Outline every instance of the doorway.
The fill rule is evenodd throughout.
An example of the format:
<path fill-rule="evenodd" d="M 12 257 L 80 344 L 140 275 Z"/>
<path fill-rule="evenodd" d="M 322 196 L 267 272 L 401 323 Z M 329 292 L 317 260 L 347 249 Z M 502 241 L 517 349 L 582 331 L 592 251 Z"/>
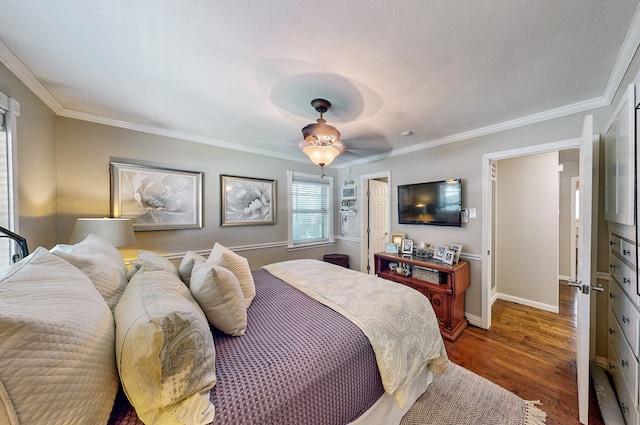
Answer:
<path fill-rule="evenodd" d="M 580 421 L 585 424 L 588 411 L 589 365 L 594 349 L 595 340 L 589 336 L 593 334 L 595 323 L 594 316 L 595 310 L 592 306 L 596 297 L 591 297 L 591 287 L 595 288 L 595 258 L 597 242 L 593 240 L 597 235 L 595 202 L 598 198 L 597 192 L 598 160 L 598 137 L 593 135 L 593 117 L 589 114 L 584 120 L 581 137 L 574 139 L 483 155 L 483 207 L 485 214 L 482 224 L 482 239 L 484 247 L 491 247 L 493 229 L 492 222 L 493 212 L 492 208 L 493 192 L 490 176 L 491 162 L 497 160 L 547 152 L 555 152 L 567 149 L 579 149 L 579 173 L 581 180 L 580 210 L 583 216 L 580 222 L 580 237 L 578 268 L 579 282 L 572 282 L 572 286 L 579 288 L 577 305 L 578 327 L 577 355 L 576 360 Z M 490 278 L 492 271 L 490 257 L 494 254 L 487 248 L 483 253 L 481 290 L 482 294 L 482 325 L 487 329 L 491 328 Z"/>
<path fill-rule="evenodd" d="M 384 245 L 387 241 L 390 227 L 390 215 L 389 206 L 391 205 L 390 198 L 390 171 L 380 172 L 380 173 L 361 175 L 362 211 L 362 234 L 360 270 L 365 273 L 374 274 L 374 253 L 384 251 Z"/>
<path fill-rule="evenodd" d="M 498 221 L 495 215 L 496 206 L 500 201 L 496 195 L 496 162 L 502 160 L 568 150 L 579 153 L 581 138 L 567 140 L 488 154 L 483 155 L 483 209 L 486 213 L 483 222 L 482 236 L 483 246 L 488 248 L 483 251 L 482 274 L 482 317 L 481 324 L 483 328 L 487 329 L 491 328 L 491 305 L 494 300 L 492 289 L 496 289 L 493 284 L 495 273 L 495 265 L 498 261 L 493 255 L 497 238 L 495 237 Z M 558 270 L 556 267 L 556 283 Z"/>

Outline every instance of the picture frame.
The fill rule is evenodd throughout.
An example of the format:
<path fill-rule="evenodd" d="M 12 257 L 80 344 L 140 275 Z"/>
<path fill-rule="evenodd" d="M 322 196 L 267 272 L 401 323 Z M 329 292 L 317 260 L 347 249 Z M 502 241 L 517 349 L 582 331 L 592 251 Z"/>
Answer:
<path fill-rule="evenodd" d="M 459 243 L 452 243 L 450 246 L 450 250 L 454 251 L 455 252 L 454 263 L 456 263 L 456 265 L 459 261 L 463 246 L 463 244 Z"/>
<path fill-rule="evenodd" d="M 225 175 L 220 175 L 221 211 L 221 227 L 232 226 L 263 225 L 271 225 L 276 223 L 276 180 Z"/>
<path fill-rule="evenodd" d="M 441 261 L 443 261 L 444 256 L 445 252 L 447 249 L 447 247 L 442 245 L 438 245 L 435 250 L 433 257 L 435 259 Z"/>
<path fill-rule="evenodd" d="M 187 171 L 136 164 L 116 162 L 110 162 L 111 188 L 111 216 L 118 218 L 127 218 L 133 220 L 134 231 L 164 230 L 202 228 L 202 172 Z"/>
<path fill-rule="evenodd" d="M 396 243 L 399 247 L 402 245 L 402 241 L 406 238 L 406 234 L 404 233 L 391 233 L 389 238 L 389 242 L 392 243 Z"/>
<path fill-rule="evenodd" d="M 393 254 L 397 254 L 398 252 L 398 244 L 394 243 L 386 243 L 385 246 L 385 253 Z"/>
<path fill-rule="evenodd" d="M 409 255 L 413 253 L 413 244 L 415 242 L 411 239 L 403 239 L 402 242 L 402 248 L 401 250 L 402 254 L 409 254 Z"/>
<path fill-rule="evenodd" d="M 453 265 L 455 256 L 455 251 L 447 249 L 446 249 L 444 253 L 442 261 L 446 264 L 451 265 Z"/>

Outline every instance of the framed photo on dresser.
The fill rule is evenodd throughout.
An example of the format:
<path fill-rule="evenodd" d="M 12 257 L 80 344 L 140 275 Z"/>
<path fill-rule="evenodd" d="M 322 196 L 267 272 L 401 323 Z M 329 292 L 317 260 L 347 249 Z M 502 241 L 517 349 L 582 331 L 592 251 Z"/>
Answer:
<path fill-rule="evenodd" d="M 433 258 L 436 260 L 443 261 L 445 253 L 445 252 L 447 249 L 447 247 L 443 245 L 438 245 L 434 253 Z"/>
<path fill-rule="evenodd" d="M 402 248 L 401 250 L 402 254 L 406 254 L 411 255 L 413 252 L 413 245 L 414 241 L 411 239 L 403 239 L 402 242 Z"/>

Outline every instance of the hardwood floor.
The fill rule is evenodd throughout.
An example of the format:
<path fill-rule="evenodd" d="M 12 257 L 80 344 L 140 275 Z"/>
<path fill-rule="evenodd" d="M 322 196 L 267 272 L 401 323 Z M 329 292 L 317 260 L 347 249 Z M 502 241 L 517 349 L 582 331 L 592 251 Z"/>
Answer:
<path fill-rule="evenodd" d="M 576 370 L 576 290 L 561 282 L 559 314 L 552 313 L 501 300 L 496 301 L 492 308 L 492 326 L 489 331 L 470 325 L 455 342 L 445 341 L 449 357 L 454 362 L 474 372 L 511 391 L 526 400 L 541 400 L 540 408 L 547 413 L 547 425 L 579 425 L 578 416 Z M 591 389 L 589 425 L 604 425 L 597 404 L 596 395 Z"/>

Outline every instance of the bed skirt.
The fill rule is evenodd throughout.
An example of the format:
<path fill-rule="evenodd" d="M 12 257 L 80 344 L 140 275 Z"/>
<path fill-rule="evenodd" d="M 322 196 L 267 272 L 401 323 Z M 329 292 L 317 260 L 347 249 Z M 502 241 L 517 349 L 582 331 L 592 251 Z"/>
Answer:
<path fill-rule="evenodd" d="M 415 401 L 421 396 L 433 380 L 434 373 L 425 368 L 421 374 L 413 381 L 407 395 L 407 404 L 403 407 L 399 406 L 394 396 L 387 393 L 383 394 L 365 413 L 356 420 L 347 425 L 396 425 L 400 423 L 403 417 L 412 406 Z"/>

